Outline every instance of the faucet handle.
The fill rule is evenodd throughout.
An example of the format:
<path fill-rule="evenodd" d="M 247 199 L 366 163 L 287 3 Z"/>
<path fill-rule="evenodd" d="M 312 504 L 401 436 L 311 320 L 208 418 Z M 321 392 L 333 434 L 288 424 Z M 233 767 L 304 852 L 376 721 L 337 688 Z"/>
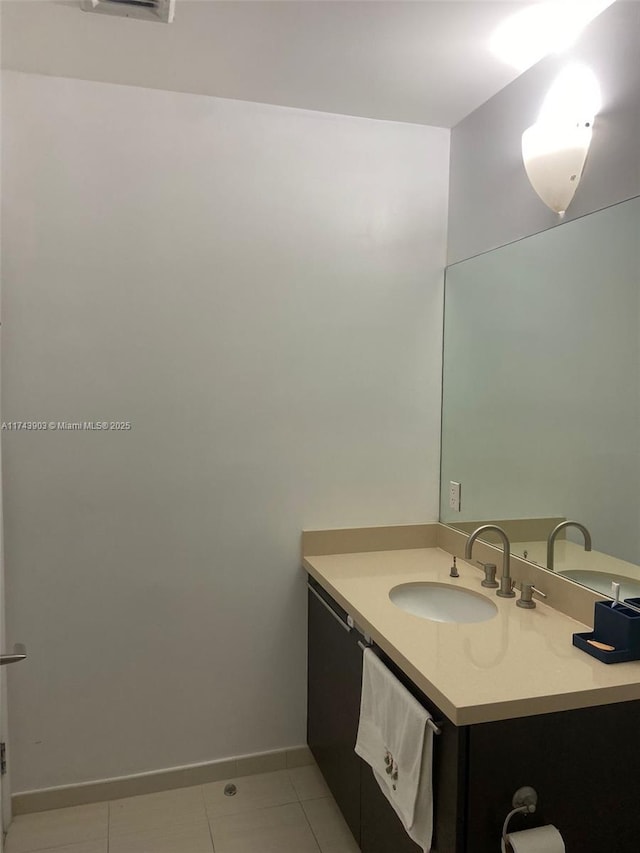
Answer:
<path fill-rule="evenodd" d="M 532 597 L 534 592 L 535 593 L 544 599 L 548 598 L 546 594 L 539 590 L 532 584 L 523 582 L 521 586 L 521 598 L 516 602 L 517 606 L 526 609 L 535 609 L 536 604 Z"/>
<path fill-rule="evenodd" d="M 485 577 L 481 584 L 482 586 L 488 588 L 498 588 L 499 584 L 496 578 L 496 574 L 497 568 L 496 564 L 489 562 L 486 563 L 479 560 L 475 561 L 484 569 Z"/>

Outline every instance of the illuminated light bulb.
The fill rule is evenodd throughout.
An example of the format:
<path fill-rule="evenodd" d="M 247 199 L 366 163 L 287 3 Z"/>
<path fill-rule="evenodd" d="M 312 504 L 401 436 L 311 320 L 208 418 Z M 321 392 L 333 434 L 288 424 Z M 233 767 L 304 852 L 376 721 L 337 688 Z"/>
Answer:
<path fill-rule="evenodd" d="M 597 79 L 592 70 L 585 65 L 576 62 L 565 67 L 556 78 L 545 98 L 537 122 L 553 123 L 566 121 L 572 117 L 577 122 L 592 120 L 599 113 L 602 105 L 601 90 Z"/>

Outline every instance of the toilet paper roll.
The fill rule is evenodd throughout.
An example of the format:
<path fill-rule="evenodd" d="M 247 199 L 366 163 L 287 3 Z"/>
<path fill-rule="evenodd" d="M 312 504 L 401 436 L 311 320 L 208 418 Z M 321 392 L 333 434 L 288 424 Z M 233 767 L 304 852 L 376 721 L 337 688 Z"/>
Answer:
<path fill-rule="evenodd" d="M 565 853 L 565 846 L 561 834 L 554 825 L 548 825 L 512 833 L 507 835 L 507 844 L 502 842 L 502 853 Z"/>

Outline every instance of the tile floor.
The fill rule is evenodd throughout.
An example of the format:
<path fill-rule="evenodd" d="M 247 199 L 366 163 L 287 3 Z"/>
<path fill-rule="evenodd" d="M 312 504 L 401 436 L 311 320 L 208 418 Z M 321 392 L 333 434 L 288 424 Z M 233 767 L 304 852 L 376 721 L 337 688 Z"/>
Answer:
<path fill-rule="evenodd" d="M 234 797 L 224 796 L 225 781 L 101 803 L 19 816 L 12 823 L 7 836 L 5 853 L 161 853 L 358 853 L 358 849 L 316 766 L 311 765 L 232 779 L 238 790 Z"/>

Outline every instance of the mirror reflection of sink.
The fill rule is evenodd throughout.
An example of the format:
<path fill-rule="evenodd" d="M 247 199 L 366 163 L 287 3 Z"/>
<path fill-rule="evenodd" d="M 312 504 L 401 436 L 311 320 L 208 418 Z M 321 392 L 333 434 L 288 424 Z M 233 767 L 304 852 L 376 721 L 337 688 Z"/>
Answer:
<path fill-rule="evenodd" d="M 437 622 L 472 623 L 491 620 L 498 612 L 496 605 L 485 596 L 453 585 L 427 582 L 415 582 L 398 585 L 389 592 L 389 599 L 398 607 L 406 612 Z"/>
<path fill-rule="evenodd" d="M 557 572 L 562 576 L 589 587 L 598 592 L 611 597 L 611 583 L 616 582 L 620 583 L 620 599 L 635 597 L 640 597 L 640 581 L 616 574 L 582 569 L 568 569 Z"/>

